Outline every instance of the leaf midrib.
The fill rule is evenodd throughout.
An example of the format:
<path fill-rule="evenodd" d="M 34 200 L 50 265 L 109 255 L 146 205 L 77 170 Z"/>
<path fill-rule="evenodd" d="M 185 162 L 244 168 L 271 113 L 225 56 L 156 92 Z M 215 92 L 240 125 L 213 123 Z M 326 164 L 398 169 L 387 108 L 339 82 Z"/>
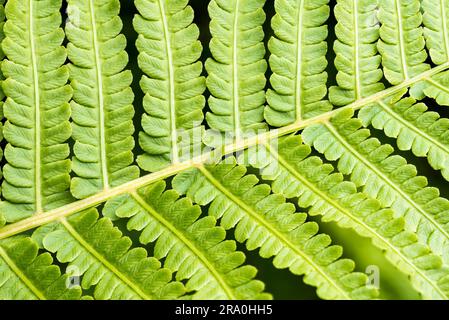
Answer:
<path fill-rule="evenodd" d="M 105 133 L 105 111 L 103 86 L 102 63 L 101 56 L 99 50 L 98 40 L 97 29 L 94 5 L 93 0 L 89 0 L 89 9 L 91 17 L 92 32 L 93 38 L 94 59 L 95 63 L 98 92 L 98 100 L 99 106 L 98 110 L 100 138 L 99 144 L 100 150 L 100 158 L 102 175 L 103 187 L 104 190 L 109 190 L 109 175 L 107 165 L 106 140 Z"/>
<path fill-rule="evenodd" d="M 158 0 L 163 32 L 165 41 L 165 49 L 167 57 L 168 78 L 169 92 L 169 103 L 170 121 L 171 143 L 171 162 L 175 164 L 179 163 L 178 136 L 176 122 L 176 105 L 175 82 L 175 77 L 173 57 L 169 28 L 165 9 L 164 0 Z"/>
<path fill-rule="evenodd" d="M 396 93 L 411 85 L 441 72 L 449 68 L 449 62 L 446 62 L 406 81 L 398 85 L 383 90 L 371 96 L 361 99 L 341 108 L 338 108 L 315 117 L 296 122 L 290 125 L 253 136 L 247 138 L 227 145 L 186 161 L 171 165 L 157 172 L 151 173 L 129 182 L 113 188 L 98 193 L 85 199 L 77 201 L 59 208 L 54 209 L 38 215 L 4 226 L 0 230 L 0 240 L 26 231 L 76 213 L 106 201 L 111 198 L 135 190 L 159 180 L 167 178 L 196 165 L 200 165 L 220 156 L 243 150 L 249 147 L 263 143 L 271 139 L 275 139 L 288 134 L 296 132 L 310 125 L 320 123 L 329 119 L 336 115 L 340 111 L 348 109 L 357 110 L 367 105 L 383 99 L 388 96 Z"/>
<path fill-rule="evenodd" d="M 42 205 L 41 176 L 41 131 L 40 99 L 39 78 L 37 62 L 35 37 L 34 36 L 35 29 L 34 24 L 34 11 L 33 0 L 29 0 L 29 36 L 31 56 L 32 71 L 33 77 L 34 93 L 35 123 L 35 165 L 34 169 L 35 181 L 35 201 L 36 213 L 37 215 L 42 214 L 43 210 Z"/>
<path fill-rule="evenodd" d="M 402 17 L 402 13 L 401 4 L 398 0 L 394 0 L 395 2 L 396 10 L 398 14 L 398 29 L 399 33 L 398 33 L 401 61 L 401 65 L 403 72 L 403 73 L 405 80 L 409 80 L 408 68 L 405 51 L 404 43 L 405 41 L 403 33 Z"/>
<path fill-rule="evenodd" d="M 300 0 L 298 4 L 298 8 L 297 19 L 298 23 L 297 30 L 297 37 L 296 46 L 297 56 L 296 79 L 295 101 L 296 103 L 296 121 L 300 121 L 302 118 L 301 92 L 302 86 L 302 39 L 302 34 L 303 12 L 303 8 L 304 0 Z"/>

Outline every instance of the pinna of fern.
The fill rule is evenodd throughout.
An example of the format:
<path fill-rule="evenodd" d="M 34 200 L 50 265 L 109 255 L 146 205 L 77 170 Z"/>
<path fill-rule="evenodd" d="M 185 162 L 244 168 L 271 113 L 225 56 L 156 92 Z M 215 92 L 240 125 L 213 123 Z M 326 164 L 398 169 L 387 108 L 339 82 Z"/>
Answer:
<path fill-rule="evenodd" d="M 94 194 L 137 178 L 140 170 L 134 164 L 133 148 L 135 144 L 132 136 L 134 129 L 132 120 L 134 115 L 133 101 L 134 95 L 130 85 L 132 81 L 132 75 L 130 70 L 123 71 L 128 62 L 128 56 L 124 49 L 127 43 L 125 36 L 121 33 L 122 23 L 119 17 L 120 4 L 119 0 L 111 1 L 88 1 L 70 0 L 67 7 L 68 19 L 65 30 L 69 42 L 67 46 L 70 75 L 70 84 L 74 91 L 71 103 L 71 113 L 73 133 L 72 137 L 75 142 L 73 149 L 72 170 L 76 175 L 71 182 L 71 192 L 76 198 L 81 199 Z"/>
<path fill-rule="evenodd" d="M 203 129 L 200 125 L 203 119 L 203 114 L 202 110 L 205 104 L 205 99 L 202 94 L 205 89 L 205 79 L 201 75 L 203 67 L 202 61 L 196 61 L 200 58 L 202 51 L 202 46 L 199 40 L 199 28 L 192 22 L 194 15 L 193 10 L 188 4 L 188 0 L 176 1 L 137 0 L 135 4 L 140 14 L 135 16 L 133 23 L 135 29 L 139 34 L 136 44 L 139 51 L 138 62 L 140 67 L 144 73 L 140 83 L 145 96 L 143 103 L 145 111 L 141 118 L 143 131 L 139 133 L 139 143 L 145 153 L 138 156 L 137 162 L 142 169 L 152 172 L 157 171 L 169 165 L 178 163 L 185 158 L 184 154 L 191 155 L 190 150 L 199 147 L 201 151 Z"/>
<path fill-rule="evenodd" d="M 12 0 L 7 2 L 5 10 L 7 20 L 4 26 L 5 38 L 2 42 L 2 47 L 7 58 L 2 63 L 2 72 L 5 78 L 2 85 L 6 96 L 3 112 L 6 120 L 3 130 L 3 134 L 8 143 L 5 148 L 5 158 L 7 163 L 3 168 L 2 201 L 0 207 L 3 217 L 9 222 L 16 221 L 63 205 L 73 200 L 68 188 L 70 184 L 70 161 L 68 157 L 71 151 L 66 141 L 71 137 L 70 119 L 70 106 L 68 102 L 72 96 L 72 89 L 67 83 L 69 72 L 65 62 L 67 56 L 66 50 L 62 45 L 64 38 L 64 31 L 60 27 L 62 18 L 60 13 L 61 1 L 50 0 L 40 1 L 29 1 L 25 6 L 22 1 Z"/>

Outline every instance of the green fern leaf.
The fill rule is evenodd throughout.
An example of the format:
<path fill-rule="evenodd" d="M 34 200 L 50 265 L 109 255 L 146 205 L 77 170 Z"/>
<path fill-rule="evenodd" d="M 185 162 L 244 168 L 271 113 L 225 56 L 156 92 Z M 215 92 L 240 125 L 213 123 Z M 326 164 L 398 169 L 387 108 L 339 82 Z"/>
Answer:
<path fill-rule="evenodd" d="M 331 102 L 335 105 L 339 106 L 346 105 L 362 98 L 364 98 L 384 89 L 384 85 L 380 81 L 384 75 L 379 68 L 381 58 L 377 51 L 376 45 L 379 38 L 379 25 L 376 15 L 377 9 L 377 5 L 376 1 L 366 0 L 338 0 L 334 10 L 335 15 L 338 22 L 335 28 L 336 34 L 338 38 L 334 44 L 334 50 L 336 53 L 335 65 L 338 71 L 337 78 L 338 87 L 331 87 L 329 91 L 329 97 Z"/>
<path fill-rule="evenodd" d="M 361 129 L 362 123 L 360 119 L 352 119 L 353 112 L 350 108 L 338 114 L 328 123 L 307 127 L 302 134 L 305 142 L 324 154 L 328 160 L 333 161 L 338 160 L 338 170 L 345 175 L 349 175 L 357 187 L 363 186 L 363 191 L 371 197 L 379 200 L 384 206 L 394 208 L 395 216 L 404 217 L 406 230 L 416 232 L 423 244 L 428 244 L 434 253 L 440 255 L 445 263 L 449 264 L 449 252 L 445 249 L 449 244 L 449 200 L 439 197 L 439 189 L 427 186 L 427 179 L 422 176 L 418 176 L 416 167 L 408 163 L 403 157 L 393 154 L 394 150 L 389 144 L 381 144 L 377 138 L 370 137 L 370 131 L 366 129 Z"/>
<path fill-rule="evenodd" d="M 108 218 L 102 218 L 98 220 L 98 213 L 94 208 L 66 219 L 61 219 L 60 224 L 53 226 L 49 233 L 48 227 L 42 231 L 38 229 L 36 238 L 42 237 L 42 244 L 45 249 L 56 254 L 57 259 L 77 271 L 77 276 L 82 276 L 81 285 L 83 289 L 88 289 L 94 286 L 94 298 L 99 299 L 174 299 L 184 294 L 184 286 L 178 282 L 171 282 L 172 274 L 168 269 L 160 268 L 160 262 L 154 258 L 148 258 L 146 250 L 142 248 L 136 248 L 130 249 L 132 242 L 128 237 L 123 237 L 121 232 L 114 226 Z M 47 233 L 43 238 L 41 233 Z"/>
<path fill-rule="evenodd" d="M 69 192 L 70 176 L 69 146 L 65 142 L 71 135 L 69 119 L 71 110 L 68 102 L 72 95 L 72 89 L 66 84 L 69 76 L 67 67 L 62 65 L 66 59 L 66 50 L 61 45 L 64 39 L 64 33 L 60 27 L 61 21 L 61 0 L 28 1 L 25 6 L 22 0 L 10 0 L 6 6 L 7 21 L 4 26 L 5 38 L 2 45 L 8 60 L 3 60 L 2 70 L 6 78 L 2 85 L 7 98 L 4 107 L 6 121 L 3 134 L 8 143 L 5 149 L 5 156 L 7 163 L 4 167 L 3 196 L 6 201 L 2 202 L 0 210 L 8 222 L 14 221 L 64 205 L 72 200 Z"/>
<path fill-rule="evenodd" d="M 112 217 L 130 218 L 127 225 L 130 230 L 138 230 L 141 234 L 139 239 L 142 244 L 155 243 L 154 255 L 160 259 L 165 258 L 165 266 L 176 273 L 176 278 L 180 281 L 187 280 L 186 289 L 190 292 L 194 292 L 190 298 L 197 299 L 263 299 L 270 298 L 269 294 L 262 293 L 265 285 L 261 282 L 253 279 L 257 271 L 253 266 L 241 266 L 245 259 L 245 254 L 236 250 L 235 241 L 225 240 L 226 233 L 223 228 L 217 227 L 214 217 L 206 217 L 198 219 L 201 214 L 200 206 L 193 206 L 189 198 L 180 198 L 177 192 L 173 190 L 165 191 L 165 182 L 160 182 L 147 188 L 141 192 L 123 196 L 108 202 L 105 208 L 105 214 Z"/>
<path fill-rule="evenodd" d="M 425 245 L 418 243 L 418 237 L 415 233 L 404 230 L 405 218 L 395 218 L 393 210 L 382 208 L 380 203 L 374 199 L 368 198 L 365 194 L 358 192 L 356 187 L 352 182 L 346 181 L 341 173 L 332 173 L 334 169 L 331 164 L 323 164 L 321 158 L 310 156 L 311 148 L 303 144 L 300 135 L 281 138 L 277 145 L 266 144 L 264 149 L 248 149 L 241 161 L 249 163 L 262 170 L 262 177 L 267 180 L 272 180 L 273 191 L 283 195 L 287 198 L 297 198 L 299 206 L 303 208 L 309 208 L 309 215 L 321 215 L 323 221 L 335 221 L 343 228 L 351 228 L 363 236 L 371 238 L 374 244 L 386 252 L 386 256 L 405 273 L 409 274 L 414 285 L 426 298 L 443 299 L 448 297 L 447 285 L 449 281 L 449 270 L 442 266 L 442 260 Z"/>
<path fill-rule="evenodd" d="M 139 142 L 145 154 L 138 156 L 137 162 L 142 169 L 153 172 L 169 165 L 178 163 L 182 160 L 186 160 L 201 151 L 201 142 L 203 129 L 200 125 L 203 120 L 202 110 L 206 101 L 202 94 L 205 89 L 205 78 L 200 76 L 202 72 L 202 63 L 197 60 L 201 57 L 202 46 L 198 39 L 200 29 L 192 22 L 194 14 L 192 8 L 188 5 L 188 0 L 136 0 L 136 5 L 140 13 L 135 17 L 134 26 L 139 35 L 136 45 L 139 51 L 139 65 L 146 74 L 141 81 L 141 86 L 145 94 L 144 105 L 146 113 L 142 118 L 142 126 L 144 131 L 139 134 Z"/>
<path fill-rule="evenodd" d="M 132 150 L 134 146 L 134 140 L 132 136 L 134 129 L 132 121 L 134 110 L 132 104 L 134 96 L 130 86 L 132 79 L 131 71 L 122 71 L 128 62 L 128 57 L 125 51 L 126 39 L 120 32 L 123 26 L 118 15 L 121 6 L 118 0 L 87 1 L 81 0 L 69 0 L 67 9 L 69 20 L 65 28 L 69 42 L 67 46 L 68 52 L 71 85 L 74 91 L 73 99 L 71 103 L 74 146 L 73 170 L 78 177 L 72 178 L 71 187 L 72 194 L 77 198 L 84 198 L 88 196 L 137 178 L 139 174 L 138 166 L 130 166 L 134 160 Z"/>
<path fill-rule="evenodd" d="M 427 48 L 428 48 L 433 62 L 438 65 L 449 61 L 449 3 L 444 0 L 422 0 L 421 5 L 424 12 L 423 17 L 424 33 L 426 40 Z"/>
<path fill-rule="evenodd" d="M 269 41 L 270 59 L 270 66 L 273 73 L 270 80 L 273 90 L 267 90 L 267 100 L 269 105 L 265 110 L 265 118 L 270 125 L 277 126 L 282 126 L 329 111 L 333 108 L 328 101 L 322 100 L 327 95 L 327 72 L 325 71 L 327 64 L 326 56 L 327 48 L 326 38 L 328 33 L 325 23 L 329 16 L 328 0 L 313 1 L 309 0 L 275 0 L 275 7 L 276 13 L 271 22 L 275 35 Z"/>
<path fill-rule="evenodd" d="M 381 41 L 377 45 L 382 57 L 382 63 L 385 77 L 391 84 L 395 85 L 416 76 L 430 68 L 425 62 L 427 58 L 427 54 L 425 50 L 425 42 L 421 25 L 422 21 L 422 16 L 420 12 L 420 0 L 380 0 L 378 18 L 381 23 L 380 32 Z"/>
<path fill-rule="evenodd" d="M 46 300 L 52 300 L 59 299 L 63 300 L 74 299 L 79 299 L 81 295 L 81 289 L 78 286 L 68 287 L 69 280 L 67 275 L 61 275 L 59 267 L 53 264 L 53 259 L 49 253 L 38 254 L 38 246 L 31 238 L 18 237 L 0 241 L 0 295 L 2 299 L 10 299 L 33 300 L 37 299 Z"/>
<path fill-rule="evenodd" d="M 408 97 L 401 100 L 393 99 L 363 108 L 359 113 L 358 117 L 362 120 L 364 126 L 371 125 L 377 129 L 382 129 L 387 136 L 397 138 L 397 145 L 400 150 L 411 150 L 417 157 L 426 157 L 430 165 L 436 170 L 440 170 L 445 179 L 449 181 L 449 120 L 445 118 L 440 118 L 439 114 L 431 111 L 427 111 L 427 106 L 423 103 L 418 103 L 412 98 Z"/>
<path fill-rule="evenodd" d="M 376 293 L 375 289 L 364 287 L 367 281 L 366 275 L 359 273 L 352 273 L 355 264 L 349 259 L 339 259 L 342 254 L 342 248 L 331 244 L 330 236 L 318 233 L 318 225 L 313 222 L 305 222 L 307 215 L 302 213 L 297 213 L 294 205 L 286 202 L 284 197 L 278 194 L 272 194 L 269 186 L 265 184 L 259 184 L 256 175 L 246 175 L 246 168 L 242 166 L 237 166 L 232 158 L 214 167 L 203 167 L 182 173 L 176 176 L 173 181 L 174 187 L 179 191 L 186 194 L 196 202 L 204 206 L 209 205 L 209 215 L 216 217 L 225 229 L 235 228 L 235 236 L 238 241 L 245 242 L 248 250 L 260 249 L 260 255 L 265 258 L 274 257 L 273 264 L 278 268 L 288 268 L 296 275 L 305 275 L 305 282 L 318 288 L 318 296 L 327 299 L 365 299 L 374 297 Z"/>
<path fill-rule="evenodd" d="M 212 39 L 210 43 L 210 48 L 213 58 L 209 58 L 206 63 L 206 69 L 208 73 L 207 82 L 207 87 L 211 93 L 209 100 L 209 107 L 212 111 L 206 114 L 207 122 L 211 128 L 228 135 L 229 141 L 238 141 L 243 137 L 259 130 L 265 130 L 266 126 L 263 122 L 263 114 L 265 99 L 264 87 L 266 83 L 265 72 L 268 66 L 264 59 L 265 49 L 263 42 L 264 34 L 262 25 L 265 20 L 265 14 L 263 10 L 264 0 L 212 0 L 208 6 L 211 19 L 210 28 Z"/>

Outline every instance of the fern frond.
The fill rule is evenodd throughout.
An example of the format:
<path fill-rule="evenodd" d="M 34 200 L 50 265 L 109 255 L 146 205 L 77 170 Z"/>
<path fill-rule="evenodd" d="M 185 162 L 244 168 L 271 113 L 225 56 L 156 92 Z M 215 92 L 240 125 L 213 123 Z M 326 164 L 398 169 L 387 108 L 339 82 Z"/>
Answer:
<path fill-rule="evenodd" d="M 405 223 L 405 230 L 416 232 L 422 244 L 428 244 L 434 253 L 440 255 L 445 263 L 449 263 L 449 203 L 447 199 L 439 197 L 439 189 L 427 186 L 427 179 L 422 176 L 417 176 L 417 170 L 415 166 L 408 164 L 406 159 L 398 155 L 394 155 L 394 148 L 387 144 L 381 144 L 377 138 L 370 137 L 370 129 L 361 129 L 362 123 L 360 119 L 352 118 L 354 113 L 350 108 L 338 114 L 327 123 L 308 127 L 303 131 L 302 136 L 307 144 L 312 145 L 330 161 L 338 161 L 338 170 L 345 175 L 349 175 L 357 187 L 363 186 L 363 192 L 369 196 L 378 200 L 386 207 L 390 207 L 394 210 L 397 217 L 404 217 Z"/>
<path fill-rule="evenodd" d="M 334 8 L 335 16 L 338 22 L 335 28 L 337 39 L 334 44 L 334 50 L 336 54 L 335 65 L 338 71 L 336 79 L 339 87 L 331 87 L 329 91 L 329 97 L 331 102 L 335 105 L 340 106 L 349 104 L 355 101 L 369 96 L 384 89 L 384 85 L 380 81 L 383 76 L 383 72 L 379 69 L 381 58 L 377 51 L 377 42 L 379 38 L 379 23 L 376 15 L 377 11 L 377 2 L 369 0 L 339 0 Z"/>
<path fill-rule="evenodd" d="M 53 264 L 53 259 L 49 253 L 38 254 L 38 246 L 31 238 L 16 237 L 0 241 L 0 295 L 2 299 L 27 300 L 54 300 L 59 299 L 64 300 L 75 299 L 79 299 L 81 295 L 81 291 L 79 286 L 68 287 L 69 279 L 67 275 L 61 275 L 59 267 Z"/>
<path fill-rule="evenodd" d="M 378 18 L 381 23 L 380 32 L 381 41 L 377 45 L 382 57 L 382 63 L 385 77 L 391 84 L 395 85 L 416 76 L 430 68 L 425 62 L 427 58 L 427 53 L 425 50 L 425 42 L 421 25 L 422 21 L 422 16 L 420 10 L 420 0 L 380 0 Z"/>
<path fill-rule="evenodd" d="M 326 61 L 327 45 L 326 40 L 328 33 L 325 23 L 329 16 L 328 0 L 315 1 L 311 0 L 275 0 L 275 7 L 276 14 L 271 22 L 275 34 L 270 40 L 268 46 L 271 54 L 270 59 L 270 66 L 273 73 L 269 81 L 274 90 L 267 90 L 267 100 L 269 105 L 265 110 L 265 118 L 270 125 L 277 126 L 282 126 L 329 111 L 333 108 L 328 101 L 322 100 L 327 94 L 326 80 L 327 82 Z"/>
<path fill-rule="evenodd" d="M 303 213 L 296 213 L 295 205 L 286 202 L 284 197 L 278 194 L 272 194 L 269 186 L 265 184 L 259 184 L 256 175 L 246 175 L 246 168 L 242 166 L 236 166 L 235 159 L 231 158 L 216 166 L 200 167 L 177 175 L 172 182 L 174 186 L 179 192 L 184 193 L 201 205 L 209 206 L 208 213 L 220 220 L 220 224 L 226 229 L 235 228 L 235 236 L 238 241 L 245 242 L 248 250 L 260 249 L 259 254 L 265 258 L 274 257 L 273 264 L 278 268 L 289 268 L 294 274 L 305 275 L 304 281 L 318 288 L 317 292 L 321 298 L 330 299 L 368 299 L 376 296 L 376 289 L 365 287 L 366 282 L 366 275 L 352 272 L 354 268 L 354 262 L 348 259 L 340 259 L 342 248 L 331 244 L 331 238 L 324 234 L 318 234 L 318 225 L 313 222 L 306 222 L 307 215 Z"/>
<path fill-rule="evenodd" d="M 128 237 L 123 237 L 121 232 L 113 225 L 109 218 L 98 219 L 98 213 L 96 209 L 91 209 L 66 219 L 61 219 L 60 223 L 42 227 L 43 231 L 38 228 L 34 237 L 41 238 L 42 245 L 46 250 L 55 253 L 59 262 L 66 263 L 77 272 L 77 276 L 82 276 L 81 285 L 83 289 L 88 289 L 94 286 L 94 298 L 99 299 L 174 299 L 184 294 L 185 289 L 181 283 L 171 281 L 172 273 L 168 269 L 160 268 L 160 262 L 154 258 L 149 258 L 145 249 L 141 248 L 134 248 L 130 249 L 132 242 Z"/>
<path fill-rule="evenodd" d="M 176 273 L 176 279 L 180 281 L 187 280 L 186 289 L 192 293 L 191 299 L 263 299 L 270 298 L 269 294 L 263 293 L 264 286 L 262 282 L 253 279 L 257 271 L 253 266 L 241 266 L 245 259 L 245 255 L 236 249 L 235 241 L 225 240 L 226 233 L 223 228 L 217 226 L 214 217 L 206 217 L 200 218 L 201 210 L 199 206 L 193 206 L 189 198 L 180 198 L 177 192 L 173 190 L 165 190 L 165 182 L 161 181 L 145 189 L 141 192 L 122 196 L 112 200 L 105 206 L 105 214 L 112 217 L 130 218 L 127 225 L 129 229 L 141 232 L 139 240 L 142 244 L 155 243 L 154 256 L 160 259 L 166 258 L 164 266 Z"/>
<path fill-rule="evenodd" d="M 68 103 L 72 95 L 72 89 L 67 84 L 69 73 L 67 67 L 63 65 L 66 59 L 66 50 L 61 45 L 64 39 L 64 31 L 60 28 L 61 20 L 61 0 L 31 0 L 24 2 L 20 0 L 7 1 L 6 10 L 7 21 L 4 26 L 5 38 L 2 45 L 8 59 L 3 61 L 2 70 L 6 78 L 2 85 L 7 98 L 4 107 L 6 121 L 4 128 L 4 136 L 8 144 L 5 149 L 5 156 L 7 163 L 4 167 L 3 196 L 6 201 L 1 203 L 1 210 L 8 223 L 64 205 L 72 200 L 69 192 L 70 176 L 69 146 L 65 142 L 71 135 L 69 120 L 70 116 L 70 107 Z"/>
<path fill-rule="evenodd" d="M 284 269 L 315 288 L 318 296 L 325 299 L 357 299 L 417 297 L 449 300 L 449 199 L 442 196 L 444 183 L 418 174 L 422 168 L 413 157 L 425 158 L 449 183 L 449 124 L 443 106 L 449 106 L 449 0 L 211 0 L 193 5 L 187 0 L 29 0 L 0 0 L 0 299 L 273 299 L 258 276 L 259 270 L 246 262 L 246 252 L 256 250 L 273 268 Z M 143 100 L 134 105 L 133 74 L 141 74 L 138 91 Z M 278 276 L 265 273 L 266 263 L 260 263 L 262 279 Z M 202 41 L 210 38 L 209 48 L 204 53 Z M 122 9 L 136 8 L 134 18 Z M 136 36 L 135 48 L 126 43 Z M 210 17 L 197 17 L 207 9 Z M 275 296 L 283 288 L 273 286 Z M 273 16 L 267 29 L 266 16 Z"/>
<path fill-rule="evenodd" d="M 262 170 L 262 177 L 267 180 L 272 180 L 273 191 L 283 195 L 287 198 L 298 199 L 299 206 L 303 208 L 309 208 L 309 215 L 321 215 L 323 221 L 335 221 L 342 227 L 353 229 L 361 235 L 372 239 L 373 244 L 385 251 L 388 259 L 401 270 L 409 275 L 413 284 L 426 298 L 445 299 L 449 297 L 447 286 L 449 282 L 449 270 L 442 266 L 442 260 L 425 245 L 418 243 L 418 237 L 415 233 L 404 230 L 405 218 L 395 218 L 393 210 L 382 208 L 378 200 L 368 198 L 365 194 L 358 192 L 356 186 L 352 182 L 346 181 L 341 173 L 333 173 L 334 167 L 329 164 L 324 164 L 320 158 L 310 155 L 312 149 L 307 145 L 303 145 L 300 135 L 281 138 L 277 145 L 266 144 L 264 149 L 255 150 L 250 148 L 246 153 L 242 161 L 247 162 Z"/>
<path fill-rule="evenodd" d="M 201 152 L 201 142 L 203 131 L 201 124 L 203 120 L 203 114 L 202 110 L 205 104 L 205 99 L 202 94 L 205 89 L 205 78 L 200 76 L 202 72 L 202 62 L 197 60 L 201 57 L 202 46 L 198 39 L 200 29 L 192 22 L 194 15 L 193 10 L 188 4 L 188 0 L 138 0 L 135 2 L 140 14 L 135 17 L 134 26 L 139 35 L 136 45 L 139 51 L 139 65 L 146 75 L 141 79 L 141 86 L 145 94 L 143 103 L 146 113 L 142 118 L 142 126 L 144 131 L 139 133 L 139 142 L 145 154 L 139 155 L 137 160 L 140 167 L 144 170 L 154 172 L 173 163 L 179 163 L 181 159 L 186 160 L 197 152 Z"/>
<path fill-rule="evenodd" d="M 262 25 L 265 20 L 265 14 L 263 10 L 264 0 L 212 0 L 208 7 L 211 19 L 210 28 L 212 39 L 210 43 L 210 48 L 213 58 L 209 58 L 206 62 L 206 69 L 208 73 L 207 82 L 207 87 L 211 93 L 209 100 L 209 106 L 211 110 L 206 116 L 207 122 L 212 129 L 232 135 L 231 139 L 237 141 L 254 131 L 263 130 L 267 127 L 263 122 L 263 114 L 265 99 L 265 94 L 264 90 L 266 82 L 264 74 L 268 66 L 264 59 L 265 49 L 263 41 L 264 35 Z"/>
<path fill-rule="evenodd" d="M 423 103 L 417 103 L 412 97 L 407 97 L 396 102 L 396 98 L 387 100 L 374 105 L 368 106 L 361 109 L 358 116 L 362 121 L 364 126 L 372 125 L 374 128 L 383 130 L 388 137 L 397 138 L 397 145 L 400 150 L 411 150 L 417 157 L 426 157 L 430 165 L 436 170 L 440 170 L 445 179 L 449 181 L 449 119 L 441 118 L 437 112 L 427 111 L 427 106 Z"/>
<path fill-rule="evenodd" d="M 128 57 L 125 51 L 126 37 L 121 33 L 122 23 L 118 15 L 121 3 L 117 0 L 86 1 L 82 0 L 69 0 L 67 10 L 69 20 L 65 28 L 69 42 L 67 48 L 68 53 L 71 85 L 74 91 L 73 99 L 71 103 L 74 146 L 73 170 L 76 175 L 71 181 L 71 192 L 75 197 L 80 199 L 137 178 L 139 174 L 138 166 L 131 166 L 134 160 L 133 154 L 134 140 L 132 136 L 134 129 L 132 119 L 135 111 L 132 105 L 134 96 L 130 86 L 133 77 L 130 70 L 123 71 L 128 62 Z"/>
<path fill-rule="evenodd" d="M 424 12 L 423 14 L 424 36 L 425 34 L 427 48 L 429 49 L 430 56 L 433 62 L 438 65 L 449 61 L 449 2 L 442 0 L 422 0 L 421 5 Z"/>

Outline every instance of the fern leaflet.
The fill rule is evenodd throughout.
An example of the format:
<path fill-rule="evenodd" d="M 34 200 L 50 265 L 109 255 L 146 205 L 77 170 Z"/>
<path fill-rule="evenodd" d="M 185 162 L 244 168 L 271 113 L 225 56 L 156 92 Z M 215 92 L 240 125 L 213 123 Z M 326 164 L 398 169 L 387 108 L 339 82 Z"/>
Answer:
<path fill-rule="evenodd" d="M 209 13 L 211 18 L 210 29 L 212 36 L 210 47 L 213 58 L 209 58 L 206 63 L 206 69 L 208 73 L 207 82 L 207 87 L 211 93 L 208 103 L 211 110 L 206 116 L 208 124 L 211 128 L 223 133 L 227 133 L 231 137 L 225 137 L 226 141 L 238 141 L 256 131 L 263 130 L 267 127 L 263 122 L 263 112 L 265 100 L 264 88 L 266 83 L 265 74 L 268 65 L 264 59 L 265 50 L 263 42 L 264 35 L 262 24 L 265 20 L 265 14 L 263 10 L 264 0 L 212 0 L 209 5 Z"/>
<path fill-rule="evenodd" d="M 267 100 L 269 105 L 265 110 L 265 118 L 270 125 L 277 126 L 282 126 L 329 111 L 333 108 L 328 101 L 322 100 L 327 93 L 326 83 L 327 79 L 326 67 L 327 63 L 326 57 L 327 47 L 326 39 L 328 32 L 325 23 L 329 16 L 328 0 L 313 1 L 309 0 L 296 1 L 292 0 L 275 0 L 276 13 L 271 22 L 275 35 L 269 41 L 270 59 L 270 66 L 273 72 L 270 82 L 274 90 L 267 90 Z"/>
<path fill-rule="evenodd" d="M 131 71 L 122 71 L 128 62 L 128 57 L 125 51 L 126 39 L 120 32 L 123 26 L 118 16 L 120 5 L 118 0 L 87 1 L 75 0 L 70 0 L 67 7 L 69 20 L 65 29 L 69 42 L 67 46 L 68 52 L 71 85 L 74 90 L 74 95 L 71 103 L 74 146 L 73 170 L 77 176 L 71 180 L 71 193 L 78 198 L 84 198 L 88 196 L 137 178 L 139 174 L 138 166 L 130 166 L 134 160 L 132 150 L 134 146 L 134 140 L 132 136 L 134 129 L 132 121 L 134 110 L 132 104 L 134 96 L 130 86 L 132 79 Z"/>
<path fill-rule="evenodd" d="M 338 22 L 336 26 L 336 34 L 338 38 L 334 44 L 334 50 L 336 53 L 335 65 L 338 71 L 337 78 L 338 87 L 331 87 L 329 91 L 330 101 L 336 106 L 346 105 L 360 99 L 371 95 L 384 89 L 384 85 L 380 81 L 382 78 L 383 74 L 379 67 L 381 58 L 377 51 L 376 44 L 379 38 L 379 27 L 376 15 L 377 3 L 372 1 L 344 0 L 338 2 L 334 9 L 335 14 Z"/>
<path fill-rule="evenodd" d="M 136 5 L 140 13 L 134 20 L 134 26 L 139 35 L 137 42 L 137 47 L 140 52 L 139 59 L 139 65 L 146 74 L 141 81 L 141 86 L 145 94 L 144 105 L 146 113 L 142 117 L 142 126 L 144 131 L 139 133 L 139 142 L 145 154 L 139 155 L 137 161 L 140 167 L 151 172 L 157 171 L 171 164 L 177 164 L 182 160 L 186 160 L 201 151 L 203 129 L 200 125 L 203 120 L 203 108 L 206 100 L 202 94 L 205 89 L 205 78 L 200 76 L 202 72 L 202 63 L 197 60 L 201 57 L 202 45 L 198 40 L 199 32 L 198 27 L 192 23 L 193 17 L 193 9 L 188 5 L 188 0 L 137 0 Z"/>
<path fill-rule="evenodd" d="M 7 21 L 4 26 L 5 38 L 2 44 L 7 58 L 2 64 L 2 71 L 6 78 L 2 85 L 7 98 L 4 107 L 4 114 L 6 121 L 3 133 L 8 144 L 5 149 L 5 156 L 7 163 L 4 167 L 3 196 L 5 200 L 1 204 L 0 210 L 8 223 L 61 206 L 71 201 L 71 196 L 68 190 L 70 182 L 70 173 L 69 146 L 65 142 L 71 135 L 69 119 L 70 115 L 70 107 L 68 103 L 72 95 L 72 89 L 66 84 L 69 76 L 68 67 L 62 64 L 66 61 L 66 50 L 61 45 L 64 39 L 64 33 L 61 27 L 60 0 L 28 0 L 25 5 L 20 0 L 10 0 L 6 6 Z"/>

